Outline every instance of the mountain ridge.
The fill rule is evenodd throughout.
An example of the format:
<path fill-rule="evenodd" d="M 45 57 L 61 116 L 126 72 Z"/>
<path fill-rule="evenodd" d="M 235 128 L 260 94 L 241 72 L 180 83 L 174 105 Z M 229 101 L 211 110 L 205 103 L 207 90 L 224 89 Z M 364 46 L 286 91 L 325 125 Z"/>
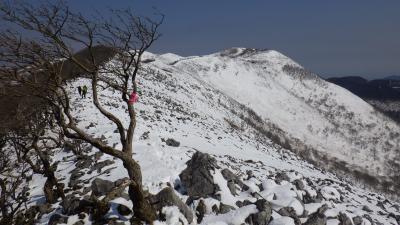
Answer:
<path fill-rule="evenodd" d="M 275 126 L 289 134 L 287 140 L 293 144 L 292 148 L 310 160 L 323 165 L 326 157 L 336 159 L 339 165 L 330 165 L 347 173 L 365 174 L 365 181 L 375 177 L 372 183 L 380 183 L 378 188 L 386 188 L 394 190 L 399 184 L 391 187 L 386 184 L 396 180 L 395 168 L 399 168 L 399 156 L 395 149 L 399 144 L 397 126 L 393 121 L 376 111 L 370 105 L 346 90 L 323 81 L 319 76 L 308 71 L 295 62 L 274 50 L 258 51 L 254 49 L 234 48 L 208 55 L 183 58 L 172 64 L 159 65 L 162 69 L 194 76 L 241 103 L 248 106 L 266 121 L 270 121 Z M 364 130 L 375 130 L 380 134 L 387 137 L 386 141 L 379 141 L 378 135 L 369 136 Z M 308 116 L 313 116 L 315 120 L 323 122 L 323 126 L 316 126 L 312 123 L 307 124 Z M 390 153 L 389 165 L 378 155 L 384 151 Z M 378 132 L 381 122 L 391 127 L 388 132 L 384 131 Z M 324 131 L 335 135 L 325 136 L 331 139 L 324 143 Z M 335 145 L 338 147 L 323 151 L 320 151 L 328 145 Z M 286 110 L 264 110 L 268 106 L 277 109 L 281 107 Z M 377 150 L 373 147 L 378 139 L 381 150 Z M 302 111 L 306 114 L 296 117 L 296 110 Z M 368 169 L 359 164 L 371 162 Z M 270 98 L 257 99 L 261 93 Z M 363 125 L 358 129 L 353 127 L 358 123 Z M 346 149 L 339 153 L 332 149 Z M 336 144 L 345 142 L 354 147 L 349 147 L 344 144 Z M 237 62 L 243 70 L 235 68 Z M 352 160 L 358 164 L 345 164 Z M 353 155 L 350 160 L 344 155 Z M 368 159 L 375 154 L 375 160 Z M 312 146 L 315 151 L 311 151 L 308 146 Z M 295 127 L 296 132 L 289 132 Z M 386 171 L 391 174 L 386 178 Z M 320 134 L 319 139 L 313 137 Z M 385 169 L 380 168 L 382 162 Z M 361 141 L 356 141 L 357 135 Z M 296 103 L 296 107 L 289 106 Z M 154 55 L 149 57 L 158 58 Z M 236 76 L 241 78 L 235 80 Z M 286 66 L 286 71 L 282 70 Z M 270 117 L 265 117 L 266 113 Z M 299 142 L 304 142 L 294 146 Z"/>

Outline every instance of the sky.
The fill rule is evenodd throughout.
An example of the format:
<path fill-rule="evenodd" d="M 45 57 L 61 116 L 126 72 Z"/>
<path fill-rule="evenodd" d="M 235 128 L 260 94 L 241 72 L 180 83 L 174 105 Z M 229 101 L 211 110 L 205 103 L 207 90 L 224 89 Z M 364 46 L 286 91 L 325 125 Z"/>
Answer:
<path fill-rule="evenodd" d="M 366 78 L 378 78 L 391 75 L 400 75 L 400 0 L 337 0 L 331 1 L 315 0 L 196 0 L 86 0 L 66 0 L 73 9 L 87 13 L 96 10 L 107 14 L 107 8 L 113 8 L 117 9 L 130 8 L 140 15 L 145 16 L 151 15 L 155 12 L 154 7 L 166 16 L 161 29 L 162 36 L 149 51 L 156 53 L 165 53 L 170 52 L 184 56 L 210 54 L 230 47 L 265 48 L 279 51 L 296 61 L 308 69 L 324 77 L 341 76 L 362 76 Z"/>

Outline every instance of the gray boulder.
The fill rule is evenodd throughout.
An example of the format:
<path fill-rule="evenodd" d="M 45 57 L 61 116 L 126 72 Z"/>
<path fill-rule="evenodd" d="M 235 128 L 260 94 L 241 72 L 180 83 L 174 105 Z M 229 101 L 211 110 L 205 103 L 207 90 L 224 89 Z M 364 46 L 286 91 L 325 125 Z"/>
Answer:
<path fill-rule="evenodd" d="M 126 216 L 131 214 L 132 212 L 132 210 L 126 206 L 121 204 L 118 204 L 117 209 L 118 213 L 121 215 Z"/>
<path fill-rule="evenodd" d="M 347 214 L 340 212 L 338 216 L 339 221 L 340 221 L 339 225 L 353 225 L 352 219 L 350 219 L 347 215 Z"/>
<path fill-rule="evenodd" d="M 270 203 L 264 199 L 260 199 L 255 202 L 255 204 L 259 212 L 250 215 L 248 216 L 250 217 L 246 218 L 246 222 L 251 225 L 267 225 L 271 219 L 272 212 L 272 208 Z"/>
<path fill-rule="evenodd" d="M 98 178 L 97 178 L 93 180 L 91 185 L 92 193 L 96 196 L 101 196 L 106 194 L 110 192 L 115 186 L 114 182 L 108 181 L 109 180 L 105 180 Z"/>
<path fill-rule="evenodd" d="M 236 185 L 238 185 L 242 190 L 247 188 L 245 186 L 245 184 L 241 181 L 239 177 L 234 174 L 233 172 L 226 168 L 221 171 L 221 173 L 226 181 L 227 179 L 227 185 L 232 195 L 237 195 L 237 189 Z"/>
<path fill-rule="evenodd" d="M 154 207 L 157 211 L 161 211 L 163 207 L 170 206 L 174 206 L 178 207 L 179 211 L 185 216 L 190 224 L 193 220 L 193 216 L 192 212 L 186 204 L 177 196 L 172 188 L 168 187 L 167 187 L 162 190 L 156 195 L 151 197 L 150 200 Z"/>
<path fill-rule="evenodd" d="M 220 214 L 224 214 L 230 212 L 231 210 L 235 210 L 236 209 L 232 206 L 221 203 L 220 202 L 219 213 Z"/>
<path fill-rule="evenodd" d="M 71 215 L 78 214 L 82 212 L 88 212 L 91 210 L 89 209 L 93 207 L 93 202 L 90 201 L 85 199 L 81 199 L 73 195 L 67 195 L 61 203 L 61 205 L 63 209 L 63 213 L 67 215 Z"/>
<path fill-rule="evenodd" d="M 285 207 L 281 208 L 278 212 L 281 216 L 285 216 L 293 218 L 296 225 L 301 225 L 301 222 L 296 213 L 296 212 L 293 207 Z"/>
<path fill-rule="evenodd" d="M 358 216 L 354 217 L 353 216 L 353 221 L 354 225 L 361 225 L 363 221 L 362 217 Z"/>
<path fill-rule="evenodd" d="M 48 222 L 48 225 L 49 225 L 66 224 L 68 221 L 68 217 L 60 215 L 61 214 L 53 214 L 50 218 Z"/>
<path fill-rule="evenodd" d="M 165 142 L 167 146 L 178 147 L 180 146 L 180 142 L 177 141 L 171 138 L 170 138 L 165 141 Z"/>
<path fill-rule="evenodd" d="M 305 186 L 303 181 L 299 179 L 297 179 L 293 181 L 293 184 L 296 186 L 297 190 L 304 190 Z"/>
<path fill-rule="evenodd" d="M 218 190 L 218 186 L 214 184 L 213 177 L 210 170 L 215 170 L 218 166 L 216 160 L 209 155 L 201 152 L 196 152 L 192 157 L 192 159 L 187 162 L 187 167 L 179 176 L 183 186 L 184 186 L 189 196 L 197 198 L 204 197 L 215 197 L 215 194 Z"/>
<path fill-rule="evenodd" d="M 288 175 L 284 172 L 280 172 L 276 174 L 275 179 L 276 183 L 280 184 L 281 182 L 285 180 L 286 181 L 290 182 L 290 179 Z"/>
<path fill-rule="evenodd" d="M 324 213 L 328 208 L 329 207 L 325 204 L 319 208 L 316 213 L 311 214 L 309 218 L 307 220 L 303 225 L 326 225 L 327 219 Z"/>

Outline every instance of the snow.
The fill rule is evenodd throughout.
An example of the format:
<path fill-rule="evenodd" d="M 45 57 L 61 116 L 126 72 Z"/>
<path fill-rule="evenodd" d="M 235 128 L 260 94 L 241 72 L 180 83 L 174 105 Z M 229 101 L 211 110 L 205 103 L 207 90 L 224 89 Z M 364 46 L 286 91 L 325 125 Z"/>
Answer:
<path fill-rule="evenodd" d="M 286 216 L 280 218 L 274 219 L 268 224 L 271 225 L 295 225 L 294 220 L 292 218 L 288 217 L 284 217 Z"/>
<path fill-rule="evenodd" d="M 229 212 L 225 214 L 216 215 L 212 215 L 205 218 L 203 222 L 200 224 L 208 225 L 213 224 L 236 225 L 240 225 L 244 223 L 244 221 L 250 214 L 258 212 L 255 205 L 249 205 L 240 208 L 234 211 Z"/>
<path fill-rule="evenodd" d="M 223 203 L 236 207 L 235 201 L 247 199 L 253 202 L 261 196 L 271 203 L 274 211 L 272 224 L 295 224 L 292 218 L 280 216 L 277 212 L 282 207 L 293 207 L 299 217 L 306 209 L 310 215 L 326 202 L 331 208 L 327 212 L 330 217 L 347 210 L 362 217 L 365 211 L 360 210 L 365 204 L 374 211 L 370 214 L 373 219 L 387 225 L 395 220 L 378 213 L 381 209 L 375 205 L 384 196 L 371 193 L 301 159 L 297 155 L 278 145 L 245 122 L 235 111 L 248 107 L 258 114 L 266 124 L 272 124 L 282 129 L 290 140 L 297 138 L 334 159 L 343 160 L 349 165 L 366 170 L 372 174 L 377 174 L 376 167 L 382 167 L 381 173 L 391 173 L 383 168 L 386 158 L 394 157 L 393 150 L 379 152 L 376 159 L 372 159 L 369 145 L 362 148 L 353 139 L 370 140 L 378 136 L 376 146 L 383 146 L 381 138 L 400 127 L 385 119 L 381 114 L 374 112 L 372 107 L 345 90 L 320 80 L 302 79 L 282 72 L 283 65 L 299 65 L 276 51 L 248 51 L 242 47 L 225 52 L 196 57 L 182 57 L 171 54 L 158 55 L 147 52 L 143 59 L 153 59 L 143 65 L 151 72 L 142 71 L 138 78 L 143 94 L 134 106 L 137 113 L 137 124 L 134 143 L 134 159 L 138 161 L 142 170 L 144 187 L 154 195 L 169 183 L 173 186 L 180 183 L 179 175 L 194 152 L 199 151 L 211 154 L 217 159 L 222 168 L 229 168 L 244 178 L 247 170 L 253 171 L 254 177 L 243 181 L 250 189 L 235 197 L 231 194 L 219 169 L 214 172 L 214 181 L 220 188 L 221 199 Z M 94 108 L 90 94 L 85 100 L 78 97 L 75 86 L 86 84 L 90 90 L 89 80 L 82 78 L 70 82 L 68 88 L 73 95 L 71 103 L 80 127 L 99 139 L 103 134 L 109 145 L 119 147 L 119 136 L 113 131 L 117 128 L 107 120 Z M 242 224 L 247 216 L 258 211 L 254 205 L 243 206 L 226 214 L 215 215 L 212 211 L 213 204 L 219 205 L 219 200 L 205 198 L 207 213 L 201 224 Z M 86 188 L 95 177 L 112 181 L 128 176 L 121 162 L 104 154 L 99 161 L 110 160 L 116 162 L 101 170 L 112 169 L 107 173 L 86 173 L 81 179 L 87 181 Z M 107 89 L 100 92 L 101 103 L 125 123 L 128 123 L 126 108 L 118 94 Z M 67 187 L 71 171 L 75 168 L 73 153 L 58 151 L 55 159 L 60 161 L 56 174 Z M 163 209 L 167 221 L 156 221 L 155 224 L 187 224 L 186 220 L 176 207 L 167 207 Z M 43 201 L 43 177 L 35 175 L 31 183 L 32 203 Z M 291 181 L 303 178 L 305 190 L 301 191 L 288 181 L 278 183 L 272 178 L 275 172 L 285 171 Z M 307 193 L 313 198 L 320 189 L 324 199 L 321 203 L 302 204 L 299 200 Z M 168 147 L 161 139 L 173 138 L 181 143 L 179 147 Z M 113 206 L 120 204 L 130 207 L 132 202 L 119 198 L 112 201 Z M 106 215 L 125 221 L 130 217 L 120 217 L 113 208 Z M 353 112 L 358 119 L 353 121 L 345 118 L 344 112 Z M 358 124 L 366 125 L 375 122 L 375 127 L 368 131 L 361 129 Z M 326 117 L 325 113 L 331 111 L 338 113 L 337 119 Z M 353 127 L 360 132 L 349 136 L 348 127 Z M 345 193 L 343 203 L 337 203 L 341 196 L 338 192 Z M 146 131 L 150 132 L 148 139 L 140 138 Z M 39 222 L 46 225 L 50 214 Z M 67 223 L 71 225 L 77 220 L 74 216 Z M 318 183 L 329 179 L 333 184 Z M 60 212 L 61 206 L 55 203 L 54 207 Z M 344 189 L 345 185 L 350 186 L 351 192 Z M 386 209 L 396 214 L 396 208 Z M 177 193 L 185 201 L 187 196 Z M 307 177 L 313 186 L 304 181 Z M 335 124 L 341 125 L 334 132 Z M 99 150 L 92 148 L 92 155 Z M 232 123 L 239 127 L 233 129 Z M 391 141 L 398 146 L 397 140 Z M 345 106 L 340 111 L 338 106 Z M 90 224 L 86 217 L 85 224 Z M 324 133 L 326 127 L 330 132 Z"/>
<path fill-rule="evenodd" d="M 340 194 L 335 188 L 327 186 L 328 187 L 324 187 L 321 189 L 321 193 L 324 198 L 328 200 L 340 200 Z"/>

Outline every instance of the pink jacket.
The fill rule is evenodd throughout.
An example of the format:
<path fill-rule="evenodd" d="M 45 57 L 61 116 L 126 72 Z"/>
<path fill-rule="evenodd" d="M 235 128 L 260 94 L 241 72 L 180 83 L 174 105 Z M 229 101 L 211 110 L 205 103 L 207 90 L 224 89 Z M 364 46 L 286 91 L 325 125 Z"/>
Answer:
<path fill-rule="evenodd" d="M 133 92 L 132 92 L 130 96 L 130 98 L 128 102 L 130 103 L 128 104 L 133 104 L 137 102 L 139 97 L 139 95 L 137 93 Z"/>

